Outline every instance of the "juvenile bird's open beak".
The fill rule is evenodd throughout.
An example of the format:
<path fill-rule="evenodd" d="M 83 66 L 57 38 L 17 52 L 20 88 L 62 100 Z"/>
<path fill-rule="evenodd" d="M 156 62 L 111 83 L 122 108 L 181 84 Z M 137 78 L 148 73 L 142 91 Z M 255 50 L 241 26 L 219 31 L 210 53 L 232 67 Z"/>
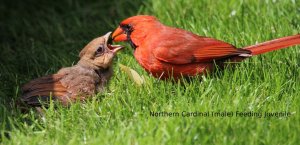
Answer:
<path fill-rule="evenodd" d="M 105 36 L 104 36 L 106 40 L 107 47 L 114 53 L 116 53 L 120 50 L 124 48 L 122 45 L 112 45 L 110 40 L 111 40 L 110 36 L 111 32 L 107 32 L 109 33 L 105 34 Z"/>
<path fill-rule="evenodd" d="M 108 48 L 114 53 L 116 53 L 125 47 L 121 45 L 114 45 L 108 44 Z"/>
<path fill-rule="evenodd" d="M 119 26 L 113 33 L 112 36 L 113 41 L 118 42 L 123 41 L 127 41 L 127 36 L 124 31 L 125 30 L 121 30 L 123 29 Z"/>

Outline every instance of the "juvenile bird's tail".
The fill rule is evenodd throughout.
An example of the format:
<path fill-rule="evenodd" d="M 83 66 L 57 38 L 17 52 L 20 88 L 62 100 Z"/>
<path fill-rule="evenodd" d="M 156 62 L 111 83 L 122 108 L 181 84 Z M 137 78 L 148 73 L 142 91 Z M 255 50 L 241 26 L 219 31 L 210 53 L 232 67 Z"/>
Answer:
<path fill-rule="evenodd" d="M 245 47 L 242 49 L 246 49 L 251 51 L 252 52 L 251 55 L 257 55 L 272 51 L 282 49 L 291 46 L 295 45 L 299 45 L 300 43 L 300 34 L 296 34 L 298 35 L 288 36 L 272 40 L 258 44 L 250 46 Z"/>

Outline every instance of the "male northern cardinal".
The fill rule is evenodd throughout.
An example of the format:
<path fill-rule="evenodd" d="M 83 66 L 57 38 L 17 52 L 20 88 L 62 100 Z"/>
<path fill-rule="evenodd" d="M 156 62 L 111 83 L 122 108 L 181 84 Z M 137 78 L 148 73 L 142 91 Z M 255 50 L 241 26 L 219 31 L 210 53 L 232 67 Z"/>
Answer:
<path fill-rule="evenodd" d="M 166 26 L 159 22 L 154 16 L 138 15 L 126 19 L 121 22 L 119 26 L 114 32 L 112 36 L 115 42 L 122 41 L 128 41 L 135 50 L 134 55 L 141 66 L 155 77 L 163 79 L 167 79 L 173 77 L 176 79 L 187 76 L 193 76 L 213 71 L 216 65 L 223 66 L 225 62 L 239 62 L 246 58 L 256 55 L 284 48 L 298 44 L 300 44 L 300 35 L 289 36 L 281 38 L 251 46 L 245 47 L 242 49 L 238 49 L 234 46 L 228 43 L 211 38 L 197 35 L 182 29 L 175 28 Z"/>
<path fill-rule="evenodd" d="M 112 61 L 117 52 L 124 47 L 117 45 L 112 45 L 108 42 L 111 32 L 110 32 L 105 35 L 101 37 L 96 38 L 86 45 L 79 54 L 80 58 L 79 62 L 75 66 L 60 69 L 56 74 L 54 74 L 35 79 L 26 84 L 22 88 L 22 92 L 21 101 L 31 106 L 41 106 L 41 103 L 49 104 L 50 97 L 66 106 L 71 102 L 78 100 L 82 101 L 86 99 L 91 95 L 103 91 L 110 78 L 112 75 Z"/>

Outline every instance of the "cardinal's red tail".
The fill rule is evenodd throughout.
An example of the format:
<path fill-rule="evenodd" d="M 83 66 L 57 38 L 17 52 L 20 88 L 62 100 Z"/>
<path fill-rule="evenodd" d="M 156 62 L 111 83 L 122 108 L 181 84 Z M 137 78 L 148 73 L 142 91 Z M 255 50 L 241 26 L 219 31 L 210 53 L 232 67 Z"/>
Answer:
<path fill-rule="evenodd" d="M 289 36 L 272 40 L 258 44 L 250 46 L 245 47 L 242 49 L 246 49 L 251 51 L 252 52 L 251 55 L 257 55 L 272 51 L 282 49 L 291 46 L 295 45 L 299 45 L 300 43 L 300 34 L 296 34 L 298 35 Z"/>

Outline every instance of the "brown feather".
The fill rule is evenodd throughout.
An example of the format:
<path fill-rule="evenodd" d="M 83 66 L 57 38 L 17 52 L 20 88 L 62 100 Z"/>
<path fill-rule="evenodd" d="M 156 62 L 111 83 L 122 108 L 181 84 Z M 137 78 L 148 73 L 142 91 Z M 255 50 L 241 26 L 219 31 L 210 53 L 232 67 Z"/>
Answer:
<path fill-rule="evenodd" d="M 60 96 L 67 96 L 68 94 L 67 88 L 61 84 L 60 80 L 63 78 L 63 75 L 53 74 L 54 75 L 50 75 L 33 80 L 26 84 L 22 87 L 22 91 L 23 93 L 21 97 L 21 100 L 31 105 L 38 104 L 39 100 L 39 98 L 45 98 L 41 100 L 50 100 L 50 96 L 54 97 L 53 98 L 53 100 L 55 100 L 61 98 Z"/>
<path fill-rule="evenodd" d="M 109 45 L 112 49 L 108 48 L 107 43 L 110 32 L 105 35 L 105 36 L 96 38 L 84 47 L 80 54 L 80 61 L 75 65 L 71 67 L 61 69 L 55 74 L 50 75 L 35 79 L 26 84 L 21 88 L 22 92 L 21 101 L 29 105 L 34 106 L 39 106 L 44 103 L 47 105 L 51 99 L 59 102 L 66 106 L 71 102 L 78 100 L 83 101 L 98 92 L 103 90 L 106 85 L 112 74 L 112 70 L 111 68 L 113 57 L 115 56 L 115 52 L 113 49 L 113 46 Z M 118 45 L 119 49 L 122 48 Z M 99 50 L 97 49 L 102 48 Z"/>
<path fill-rule="evenodd" d="M 31 90 L 38 86 L 42 84 L 47 84 L 56 82 L 60 80 L 63 76 L 63 75 L 56 74 L 54 75 L 50 75 L 38 78 L 33 80 L 26 84 L 22 86 L 21 91 L 24 92 Z"/>

